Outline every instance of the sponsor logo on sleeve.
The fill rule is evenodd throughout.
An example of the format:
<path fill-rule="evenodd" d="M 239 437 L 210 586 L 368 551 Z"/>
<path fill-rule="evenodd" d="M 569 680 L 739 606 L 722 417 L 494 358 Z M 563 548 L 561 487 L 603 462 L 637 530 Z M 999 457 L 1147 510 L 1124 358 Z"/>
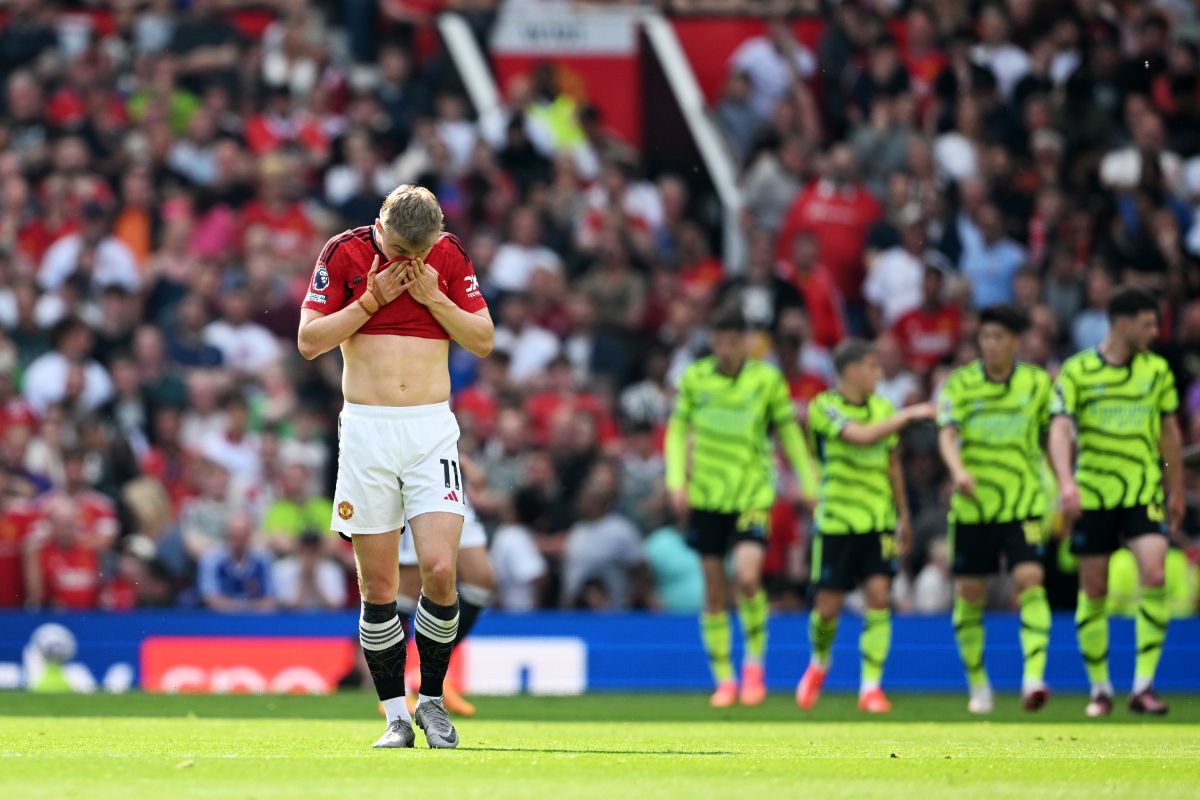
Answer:
<path fill-rule="evenodd" d="M 330 281 L 328 272 L 325 266 L 319 264 L 314 273 L 313 282 L 313 288 L 318 291 L 324 291 L 329 285 Z"/>
<path fill-rule="evenodd" d="M 320 304 L 326 304 L 327 300 L 327 295 L 315 292 L 307 292 L 307 301 Z"/>

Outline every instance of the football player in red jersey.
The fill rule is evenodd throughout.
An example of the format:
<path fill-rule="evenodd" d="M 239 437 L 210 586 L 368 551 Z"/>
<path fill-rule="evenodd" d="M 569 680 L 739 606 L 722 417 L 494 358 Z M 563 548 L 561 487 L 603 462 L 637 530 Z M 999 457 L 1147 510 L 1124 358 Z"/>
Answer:
<path fill-rule="evenodd" d="M 415 637 L 420 656 L 422 691 L 414 717 L 431 747 L 452 748 L 459 742 L 442 702 L 442 686 L 458 626 L 456 562 L 465 511 L 457 445 L 460 429 L 450 409 L 449 339 L 482 358 L 492 350 L 494 327 L 469 258 L 457 238 L 443 232 L 443 214 L 435 197 L 427 189 L 403 184 L 387 197 L 373 226 L 351 229 L 329 240 L 319 256 L 303 308 L 298 335 L 298 350 L 309 360 L 339 345 L 343 356 L 343 390 L 345 404 L 339 420 L 340 447 L 332 529 L 352 537 L 362 598 L 360 641 L 380 700 L 385 706 L 389 726 L 375 747 L 412 747 L 415 739 L 405 703 L 405 636 L 396 608 L 400 535 L 407 516 L 418 556 L 422 593 L 415 616 Z"/>

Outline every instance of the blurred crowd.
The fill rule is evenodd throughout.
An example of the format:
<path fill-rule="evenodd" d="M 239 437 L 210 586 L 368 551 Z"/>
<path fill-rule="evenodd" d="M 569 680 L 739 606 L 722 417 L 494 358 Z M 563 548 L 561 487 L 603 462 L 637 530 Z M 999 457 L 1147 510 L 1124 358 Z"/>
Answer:
<path fill-rule="evenodd" d="M 1178 374 L 1189 441 L 1200 439 L 1200 224 L 1200 34 L 1193 4 L 1176 2 L 885 0 L 782 4 L 828 16 L 819 40 L 806 46 L 778 14 L 735 52 L 713 115 L 742 168 L 745 263 L 723 264 L 706 194 L 692 179 L 658 172 L 546 63 L 503 86 L 504 110 L 477 120 L 430 24 L 432 11 L 452 5 L 484 36 L 496 2 L 129 0 L 104 4 L 13 1 L 0 32 L 0 436 L 0 606 L 67 609 L 207 606 L 219 610 L 348 608 L 358 601 L 348 547 L 329 532 L 341 393 L 338 355 L 304 363 L 293 347 L 301 300 L 323 241 L 345 228 L 371 222 L 384 195 L 400 183 L 421 183 L 438 194 L 450 229 L 466 242 L 497 324 L 495 354 L 484 362 L 455 349 L 450 364 L 464 455 L 479 469 L 468 494 L 489 532 L 501 608 L 698 609 L 701 574 L 663 500 L 661 440 L 678 375 L 706 349 L 706 317 L 719 302 L 739 302 L 754 326 L 754 352 L 784 370 L 798 408 L 835 381 L 829 350 L 850 333 L 876 338 L 886 374 L 879 391 L 898 406 L 932 397 L 949 369 L 973 358 L 977 308 L 1014 302 L 1032 318 L 1023 358 L 1047 367 L 1104 337 L 1106 298 L 1123 281 L 1151 288 L 1163 299 L 1163 351 Z M 948 488 L 930 427 L 907 435 L 905 460 L 919 543 L 897 586 L 898 609 L 939 612 L 952 602 L 944 535 Z M 779 607 L 802 607 L 808 566 L 795 486 L 784 475 L 767 561 L 768 584 Z M 1053 550 L 1051 601 L 1074 603 L 1070 561 Z M 769 6 L 695 0 L 671 10 L 743 12 Z M 1195 607 L 1195 572 L 1182 561 L 1181 569 Z"/>

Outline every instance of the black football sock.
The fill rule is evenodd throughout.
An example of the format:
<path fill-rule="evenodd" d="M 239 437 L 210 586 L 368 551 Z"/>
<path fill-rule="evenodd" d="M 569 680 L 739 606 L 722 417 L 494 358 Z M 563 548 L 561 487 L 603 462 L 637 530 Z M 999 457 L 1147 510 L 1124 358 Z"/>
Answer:
<path fill-rule="evenodd" d="M 374 604 L 364 601 L 361 606 L 360 625 L 360 639 L 367 665 L 380 700 L 385 701 L 405 695 L 404 677 L 407 643 L 397 611 L 396 603 Z"/>
<path fill-rule="evenodd" d="M 428 697 L 441 697 L 443 693 L 443 684 L 458 631 L 459 611 L 458 599 L 451 605 L 438 605 L 422 594 L 415 616 L 415 639 L 420 657 L 421 685 L 421 695 Z"/>

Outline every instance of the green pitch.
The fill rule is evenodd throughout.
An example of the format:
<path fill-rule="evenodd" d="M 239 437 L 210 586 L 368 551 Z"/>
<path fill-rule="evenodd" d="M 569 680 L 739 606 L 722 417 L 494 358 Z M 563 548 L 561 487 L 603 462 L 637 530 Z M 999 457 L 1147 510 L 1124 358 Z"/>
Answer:
<path fill-rule="evenodd" d="M 797 797 L 908 800 L 987 798 L 1155 798 L 1195 798 L 1200 757 L 1200 697 L 1172 697 L 1172 716 L 1152 722 L 1133 718 L 1122 708 L 1108 721 L 1084 721 L 1081 697 L 1058 697 L 1037 717 L 1020 713 L 1011 697 L 998 698 L 1000 709 L 985 722 L 967 716 L 960 696 L 894 695 L 895 712 L 886 719 L 863 719 L 848 696 L 828 696 L 811 715 L 798 712 L 787 697 L 773 697 L 763 708 L 710 711 L 701 696 L 594 695 L 578 698 L 479 698 L 479 717 L 458 722 L 463 745 L 458 751 L 372 751 L 369 746 L 383 728 L 370 696 L 288 697 L 36 696 L 0 693 L 0 789 L 10 798 L 115 798 L 119 800 L 215 798 L 326 798 L 347 799 L 426 798 L 505 800 L 617 800 Z"/>

